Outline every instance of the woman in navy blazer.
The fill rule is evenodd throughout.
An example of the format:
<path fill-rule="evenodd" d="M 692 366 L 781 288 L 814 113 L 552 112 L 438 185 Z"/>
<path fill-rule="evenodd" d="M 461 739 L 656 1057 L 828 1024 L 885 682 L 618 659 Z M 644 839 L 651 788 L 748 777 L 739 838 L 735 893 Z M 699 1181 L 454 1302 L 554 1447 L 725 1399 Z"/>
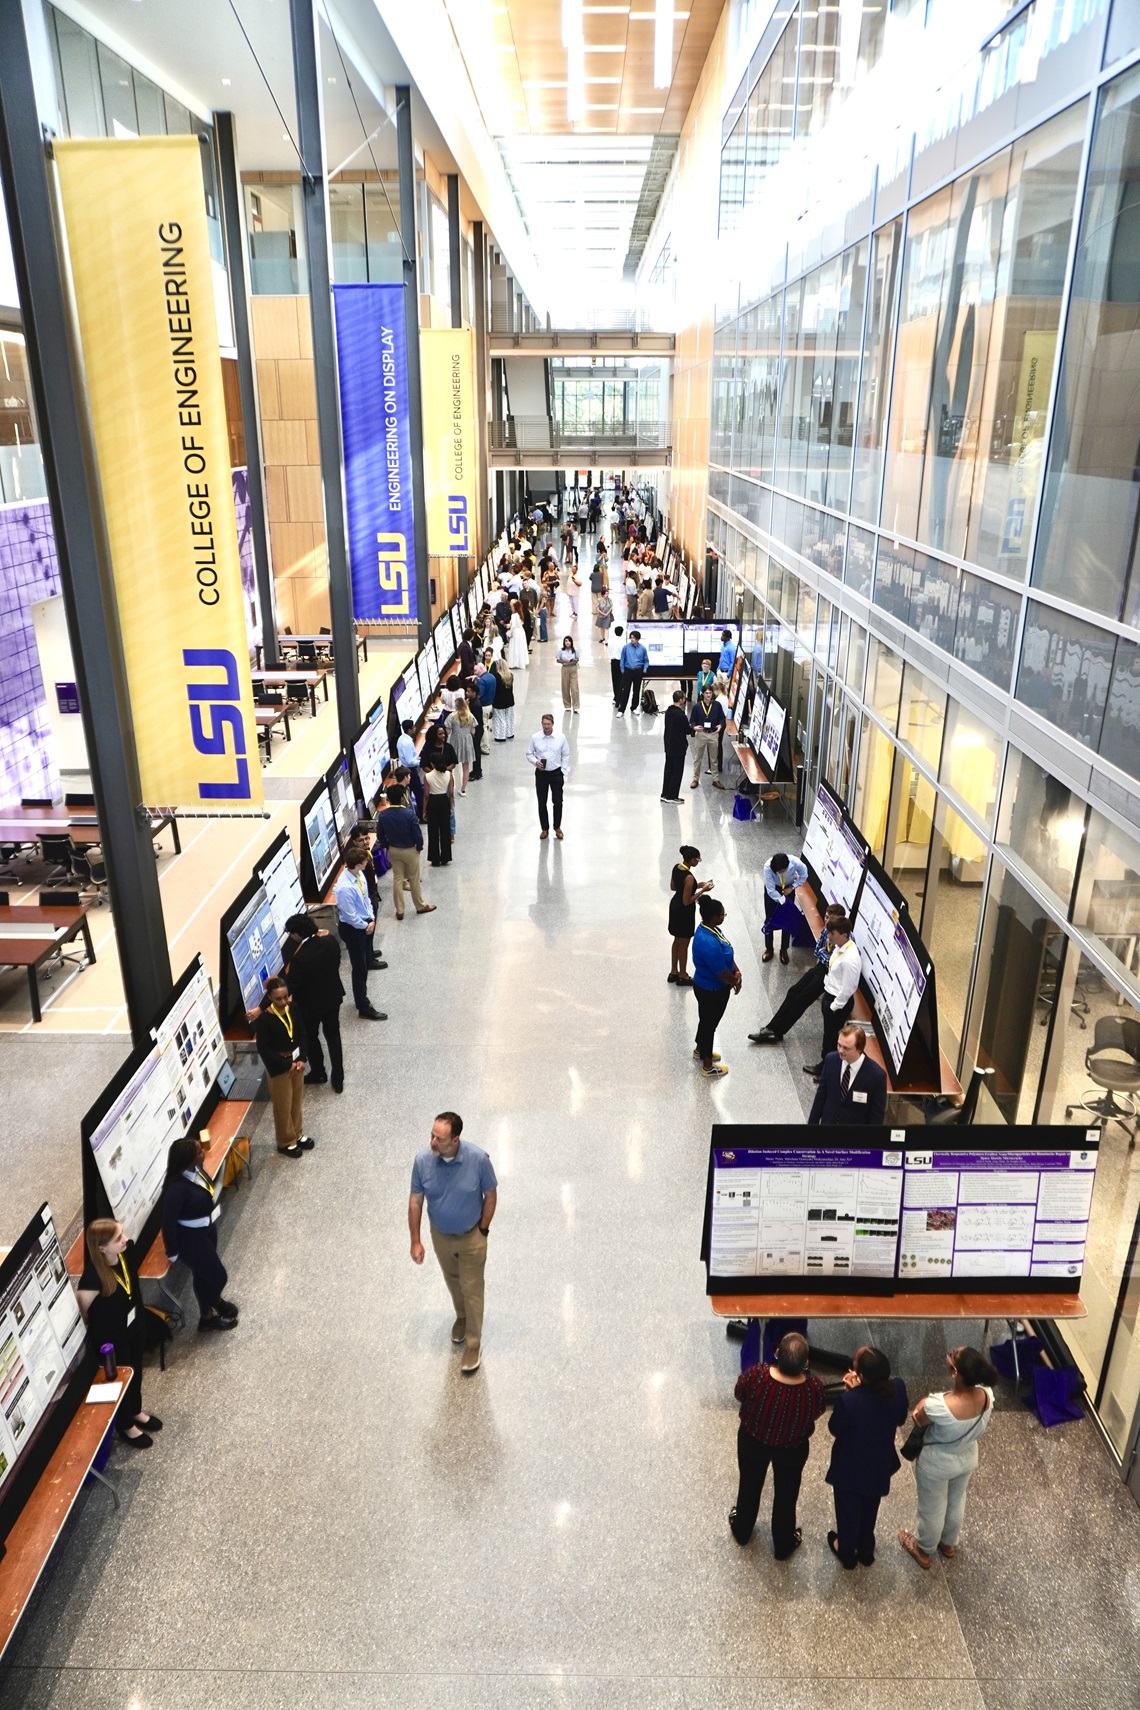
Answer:
<path fill-rule="evenodd" d="M 826 1480 L 833 1488 L 837 1531 L 828 1531 L 828 1544 L 846 1569 L 854 1569 L 858 1561 L 870 1567 L 874 1559 L 875 1525 L 881 1498 L 888 1493 L 891 1478 L 901 1465 L 895 1447 L 895 1432 L 907 1417 L 908 1403 L 904 1382 L 891 1376 L 890 1359 L 878 1349 L 863 1345 L 855 1354 L 853 1368 L 844 1375 L 845 1392 L 835 1400 L 828 1427 L 835 1440 Z"/>

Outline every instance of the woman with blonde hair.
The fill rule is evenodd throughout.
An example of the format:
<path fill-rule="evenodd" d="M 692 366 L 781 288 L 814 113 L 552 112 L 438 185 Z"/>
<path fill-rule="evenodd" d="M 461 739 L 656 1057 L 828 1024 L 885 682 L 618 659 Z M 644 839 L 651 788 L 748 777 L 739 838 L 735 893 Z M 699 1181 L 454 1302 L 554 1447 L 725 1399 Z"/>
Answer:
<path fill-rule="evenodd" d="M 513 675 L 506 657 L 501 657 L 492 665 L 491 674 L 497 681 L 492 703 L 492 729 L 494 741 L 503 742 L 514 737 L 514 708 Z"/>
<path fill-rule="evenodd" d="M 145 1311 L 132 1245 L 118 1220 L 103 1217 L 88 1223 L 85 1234 L 88 1262 L 78 1284 L 77 1294 L 90 1348 L 97 1358 L 104 1344 L 113 1345 L 116 1362 L 133 1370 L 115 1414 L 115 1427 L 120 1437 L 134 1448 L 145 1449 L 152 1446 L 153 1435 L 162 1429 L 162 1421 L 142 1408 L 142 1367 L 145 1350 Z"/>
<path fill-rule="evenodd" d="M 475 720 L 465 696 L 455 707 L 445 721 L 445 727 L 458 764 L 461 769 L 461 781 L 460 794 L 465 795 L 475 757 Z"/>

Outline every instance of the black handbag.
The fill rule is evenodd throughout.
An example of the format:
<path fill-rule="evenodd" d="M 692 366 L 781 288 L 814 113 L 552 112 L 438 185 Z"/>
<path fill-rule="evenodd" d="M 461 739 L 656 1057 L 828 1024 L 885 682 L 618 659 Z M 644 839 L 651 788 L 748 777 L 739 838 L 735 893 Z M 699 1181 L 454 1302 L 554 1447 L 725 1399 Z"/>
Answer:
<path fill-rule="evenodd" d="M 915 1423 L 909 1436 L 900 1446 L 899 1452 L 902 1458 L 910 1462 L 916 1462 L 923 1448 L 927 1432 L 930 1427 Z"/>

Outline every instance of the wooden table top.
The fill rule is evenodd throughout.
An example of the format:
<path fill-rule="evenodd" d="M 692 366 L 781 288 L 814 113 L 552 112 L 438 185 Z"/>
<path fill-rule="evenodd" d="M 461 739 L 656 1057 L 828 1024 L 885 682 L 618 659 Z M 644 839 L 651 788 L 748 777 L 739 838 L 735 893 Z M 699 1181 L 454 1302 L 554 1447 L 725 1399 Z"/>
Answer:
<path fill-rule="evenodd" d="M 285 670 L 253 670 L 250 677 L 253 681 L 270 685 L 296 683 L 312 686 L 316 686 L 324 681 L 324 674 L 317 671 Z"/>
<path fill-rule="evenodd" d="M 22 926 L 43 924 L 57 928 L 73 925 L 90 912 L 93 903 L 82 904 L 78 907 L 53 905 L 44 906 L 42 902 L 35 904 L 0 905 L 0 938 L 3 938 L 6 929 L 11 926 Z"/>
<path fill-rule="evenodd" d="M 1079 1296 L 1061 1293 L 1032 1293 L 973 1294 L 965 1292 L 947 1294 L 839 1295 L 770 1294 L 758 1295 L 717 1295 L 708 1297 L 715 1316 L 730 1318 L 812 1317 L 819 1318 L 917 1319 L 1014 1318 L 1083 1319 L 1088 1311 Z"/>
<path fill-rule="evenodd" d="M 112 1421 L 118 1402 L 89 1403 L 84 1399 L 6 1540 L 6 1553 L 0 1561 L 0 1655 L 5 1650 L 34 1589 Z M 119 1366 L 118 1379 L 126 1384 L 132 1376 L 131 1367 Z"/>

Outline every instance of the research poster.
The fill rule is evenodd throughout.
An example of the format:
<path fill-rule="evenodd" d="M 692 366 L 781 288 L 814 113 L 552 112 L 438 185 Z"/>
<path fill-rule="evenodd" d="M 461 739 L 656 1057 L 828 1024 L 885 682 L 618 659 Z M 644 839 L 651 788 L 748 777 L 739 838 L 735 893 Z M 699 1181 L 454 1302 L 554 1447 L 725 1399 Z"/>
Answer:
<path fill-rule="evenodd" d="M 925 989 L 926 976 L 909 937 L 899 919 L 897 909 L 871 873 L 867 874 L 852 932 L 862 958 L 862 976 L 873 996 L 878 1037 L 886 1046 L 896 1071 L 903 1061 Z"/>
<path fill-rule="evenodd" d="M 899 1249 L 899 1280 L 924 1277 L 1039 1277 L 1079 1278 L 1082 1272 L 1097 1159 L 1096 1144 L 1079 1150 L 1049 1152 L 907 1152 Z"/>
<path fill-rule="evenodd" d="M 715 1277 L 893 1277 L 903 1193 L 903 1159 L 901 1151 L 853 1150 L 803 1147 L 774 1150 L 714 1150 L 708 1271 Z"/>
<path fill-rule="evenodd" d="M 823 786 L 819 786 L 811 818 L 803 844 L 803 854 L 819 878 L 822 892 L 827 901 L 841 905 L 850 914 L 854 906 L 865 864 L 865 848 L 845 820 L 838 803 Z"/>
<path fill-rule="evenodd" d="M 54 141 L 70 265 L 144 804 L 248 808 L 263 802 L 260 768 L 199 140 L 196 136 Z"/>
<path fill-rule="evenodd" d="M 0 1290 L 0 1494 L 41 1419 L 59 1393 L 83 1350 L 85 1331 L 76 1296 L 70 1282 L 49 1210 L 45 1205 L 36 1223 L 22 1236 L 4 1266 L 7 1275 Z"/>
<path fill-rule="evenodd" d="M 356 620 L 413 619 L 417 616 L 411 449 L 403 285 L 347 284 L 333 287 L 353 604 Z"/>

